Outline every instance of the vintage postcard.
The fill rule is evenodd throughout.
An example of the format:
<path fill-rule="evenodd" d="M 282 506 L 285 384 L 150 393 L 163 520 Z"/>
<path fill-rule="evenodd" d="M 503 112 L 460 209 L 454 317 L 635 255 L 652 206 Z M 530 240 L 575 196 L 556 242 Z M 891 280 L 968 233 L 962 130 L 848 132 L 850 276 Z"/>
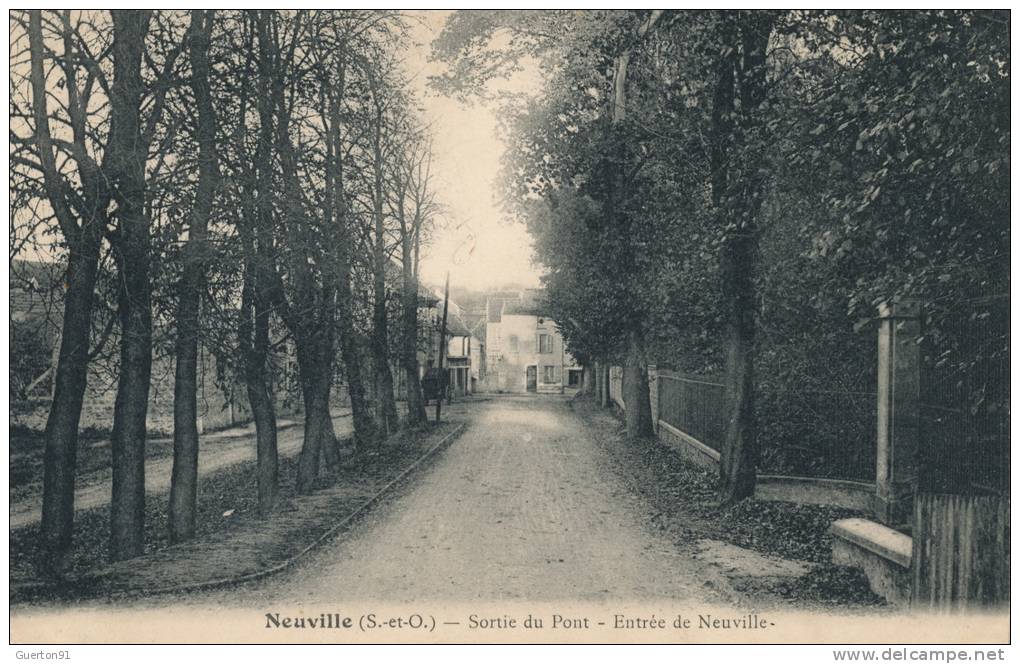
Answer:
<path fill-rule="evenodd" d="M 563 9 L 526 10 L 204 9 L 31 9 L 10 11 L 9 480 L 9 638 L 22 658 L 61 659 L 57 644 L 443 643 L 832 644 L 833 659 L 1004 660 L 1010 639 L 1010 14 L 1009 10 Z"/>

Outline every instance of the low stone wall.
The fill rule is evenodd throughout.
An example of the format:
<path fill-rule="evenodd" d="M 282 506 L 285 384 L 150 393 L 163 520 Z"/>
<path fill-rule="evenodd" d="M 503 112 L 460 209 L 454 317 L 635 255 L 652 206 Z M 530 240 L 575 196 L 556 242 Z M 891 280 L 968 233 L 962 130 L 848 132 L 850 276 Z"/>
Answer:
<path fill-rule="evenodd" d="M 252 417 L 245 387 L 238 382 L 225 388 L 217 384 L 214 361 L 207 356 L 198 377 L 197 388 L 198 425 L 200 434 L 250 422 Z M 173 411 L 174 391 L 172 366 L 163 362 L 158 373 L 154 371 L 150 387 L 146 426 L 148 433 L 154 436 L 170 436 L 173 431 Z M 115 384 L 92 373 L 83 402 L 79 429 L 108 430 L 112 427 L 116 393 Z M 26 401 L 10 402 L 9 422 L 11 426 L 21 426 L 38 431 L 44 430 L 49 413 L 51 402 L 45 397 Z M 300 394 L 278 387 L 275 393 L 275 409 L 277 417 L 303 414 L 303 404 Z M 339 408 L 350 406 L 346 385 L 337 385 L 331 391 L 331 406 Z"/>
<path fill-rule="evenodd" d="M 764 500 L 785 501 L 806 504 L 828 505 L 858 510 L 862 512 L 870 512 L 872 499 L 875 493 L 875 484 L 856 481 L 772 475 L 758 475 L 756 484 L 755 497 Z"/>
<path fill-rule="evenodd" d="M 720 457 L 718 452 L 664 421 L 658 420 L 658 438 L 676 451 L 687 460 L 703 468 L 714 469 L 718 468 Z"/>
<path fill-rule="evenodd" d="M 867 512 L 871 510 L 871 499 L 875 492 L 874 484 L 855 481 L 773 475 L 758 475 L 754 497 L 763 500 L 835 506 Z M 701 467 L 714 470 L 719 466 L 720 453 L 666 422 L 658 420 L 658 438 L 689 461 Z"/>
<path fill-rule="evenodd" d="M 910 537 L 878 523 L 864 519 L 843 519 L 833 523 L 829 531 L 832 536 L 832 560 L 835 564 L 859 568 L 867 576 L 871 590 L 893 604 L 906 605 L 910 601 L 910 569 L 912 553 L 912 541 Z"/>

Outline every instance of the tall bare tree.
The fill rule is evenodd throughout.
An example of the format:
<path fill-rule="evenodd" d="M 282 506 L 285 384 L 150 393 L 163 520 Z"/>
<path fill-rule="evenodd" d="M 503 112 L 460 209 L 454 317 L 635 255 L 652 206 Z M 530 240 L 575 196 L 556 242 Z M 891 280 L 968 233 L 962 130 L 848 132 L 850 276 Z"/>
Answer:
<path fill-rule="evenodd" d="M 43 503 L 39 557 L 40 570 L 47 574 L 62 574 L 72 542 L 74 507 L 74 478 L 77 454 L 78 428 L 86 385 L 91 322 L 101 245 L 109 221 L 108 209 L 113 192 L 94 154 L 105 146 L 95 144 L 89 110 L 97 97 L 109 92 L 102 69 L 89 47 L 90 41 L 103 39 L 72 26 L 71 12 L 61 12 L 53 40 L 64 48 L 62 55 L 53 54 L 47 46 L 41 10 L 32 10 L 28 16 L 28 35 L 30 44 L 31 134 L 26 140 L 37 160 L 17 155 L 14 162 L 42 174 L 45 192 L 68 250 L 63 316 L 53 398 L 45 429 Z M 66 95 L 66 125 L 70 126 L 71 140 L 54 137 L 51 130 L 52 112 L 47 98 L 58 89 Z M 57 66 L 48 70 L 47 62 L 53 61 Z"/>
<path fill-rule="evenodd" d="M 159 124 L 177 58 L 182 48 L 181 43 L 170 50 L 151 84 L 145 81 L 141 72 L 147 37 L 153 16 L 152 11 L 119 10 L 111 12 L 113 36 L 113 80 L 110 96 L 110 140 L 103 159 L 103 169 L 114 189 L 115 225 L 108 234 L 118 270 L 118 311 L 121 329 L 119 373 L 112 434 L 113 488 L 111 509 L 110 557 L 116 561 L 131 558 L 144 552 L 145 488 L 145 441 L 152 359 L 152 317 L 150 267 L 152 246 L 151 222 L 146 205 L 147 165 L 151 145 Z M 147 96 L 149 103 L 148 115 L 143 115 L 142 109 Z"/>
<path fill-rule="evenodd" d="M 438 208 L 432 184 L 432 147 L 423 130 L 411 127 L 406 133 L 401 151 L 397 154 L 390 178 L 392 199 L 392 212 L 397 221 L 397 233 L 400 250 L 402 285 L 400 327 L 400 362 L 405 375 L 408 424 L 413 426 L 428 422 L 419 374 L 418 350 L 420 341 L 418 313 L 419 297 L 418 264 L 423 227 L 429 225 Z"/>
<path fill-rule="evenodd" d="M 371 339 L 371 347 L 374 371 L 377 420 L 385 435 L 395 430 L 400 425 L 395 402 L 393 379 L 389 361 L 389 335 L 387 274 L 389 269 L 385 211 L 386 163 L 392 156 L 392 146 L 388 138 L 387 125 L 396 100 L 385 89 L 381 71 L 373 67 L 367 70 L 370 82 L 372 129 L 370 142 L 372 177 L 371 197 L 373 228 L 372 238 L 373 276 L 373 325 Z"/>
<path fill-rule="evenodd" d="M 196 107 L 195 130 L 198 146 L 198 179 L 183 258 L 183 272 L 178 288 L 177 326 L 174 407 L 174 454 L 169 509 L 169 525 L 171 541 L 176 542 L 192 538 L 195 533 L 199 441 L 196 380 L 198 364 L 199 310 L 211 253 L 208 241 L 208 228 L 219 178 L 217 147 L 218 121 L 211 94 L 209 52 L 215 12 L 206 10 L 194 10 L 186 37 L 191 70 L 190 84 Z"/>

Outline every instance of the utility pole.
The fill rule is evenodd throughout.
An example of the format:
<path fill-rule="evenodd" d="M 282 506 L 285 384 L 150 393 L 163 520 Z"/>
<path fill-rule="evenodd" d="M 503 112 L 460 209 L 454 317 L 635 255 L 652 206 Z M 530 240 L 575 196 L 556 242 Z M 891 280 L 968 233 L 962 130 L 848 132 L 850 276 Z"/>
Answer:
<path fill-rule="evenodd" d="M 440 384 L 440 392 L 437 396 L 436 407 L 436 424 L 440 422 L 443 391 L 448 388 L 444 366 L 444 358 L 447 345 L 446 338 L 447 322 L 449 298 L 449 270 L 446 275 L 444 294 L 444 305 L 441 326 L 441 331 L 439 347 L 438 368 L 438 373 Z"/>

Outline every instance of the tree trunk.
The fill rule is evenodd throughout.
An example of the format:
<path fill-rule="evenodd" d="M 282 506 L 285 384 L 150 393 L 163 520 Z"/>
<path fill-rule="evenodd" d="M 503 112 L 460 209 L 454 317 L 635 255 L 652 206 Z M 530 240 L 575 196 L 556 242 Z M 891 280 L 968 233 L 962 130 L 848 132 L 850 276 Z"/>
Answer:
<path fill-rule="evenodd" d="M 402 301 L 402 362 L 405 373 L 408 426 L 415 426 L 426 423 L 427 419 L 419 374 L 419 366 L 417 353 L 418 337 L 418 320 L 417 316 L 418 294 L 418 286 L 413 274 L 411 251 L 411 239 L 405 232 L 403 259 L 403 283 L 404 289 Z"/>
<path fill-rule="evenodd" d="M 728 425 L 720 462 L 720 499 L 723 504 L 730 504 L 753 495 L 756 481 L 757 449 L 757 429 L 754 408 L 754 335 L 753 240 L 749 235 L 733 234 L 726 240 L 721 268 L 726 324 L 726 337 L 727 353 L 726 376 L 728 412 Z"/>
<path fill-rule="evenodd" d="M 633 269 L 636 263 L 635 247 L 633 242 L 630 219 L 625 209 L 628 195 L 624 172 L 629 169 L 628 140 L 620 129 L 627 116 L 627 76 L 631 52 L 629 47 L 617 56 L 615 64 L 612 104 L 610 110 L 610 117 L 613 127 L 615 143 L 611 182 L 607 195 L 609 218 L 621 251 L 619 259 L 625 273 Z M 623 382 L 623 397 L 628 435 L 632 438 L 642 438 L 654 435 L 648 390 L 647 371 L 642 324 L 643 311 L 636 310 L 632 312 L 627 338 L 628 349 Z M 638 29 L 637 38 L 643 38 L 662 16 L 662 10 L 653 10 Z"/>
<path fill-rule="evenodd" d="M 386 304 L 385 269 L 385 257 L 380 245 L 383 241 L 381 237 L 377 241 L 377 252 L 381 258 L 377 257 L 375 264 L 376 271 L 374 283 L 373 324 L 371 339 L 373 370 L 375 379 L 376 417 L 383 435 L 387 436 L 396 430 L 399 422 L 395 402 L 393 380 L 388 358 L 388 314 Z"/>
<path fill-rule="evenodd" d="M 322 449 L 323 459 L 327 469 L 331 471 L 340 470 L 342 458 L 340 443 L 335 432 L 330 404 L 331 394 L 331 385 L 326 385 L 324 400 L 326 405 L 324 412 L 325 418 L 321 428 L 323 432 L 322 439 Z"/>
<path fill-rule="evenodd" d="M 186 266 L 180 287 L 177 316 L 177 329 L 174 398 L 174 448 L 168 516 L 170 540 L 174 543 L 191 539 L 195 533 L 198 469 L 199 434 L 197 424 L 197 387 L 196 383 L 198 347 L 198 313 L 200 292 L 196 289 L 201 276 L 195 274 L 192 266 Z M 189 237 L 189 244 L 194 240 Z"/>
<path fill-rule="evenodd" d="M 113 477 L 112 482 L 110 556 L 114 561 L 132 558 L 144 553 L 145 479 L 145 453 L 146 421 L 151 370 L 152 322 L 149 271 L 151 247 L 150 226 L 145 209 L 145 166 L 148 154 L 142 136 L 140 108 L 143 85 L 141 74 L 142 49 L 151 14 L 147 11 L 113 11 L 114 37 L 114 80 L 111 93 L 110 149 L 106 155 L 116 190 L 118 229 L 114 248 L 119 270 L 119 315 L 121 326 L 121 348 L 117 395 L 115 403 L 112 442 Z"/>
<path fill-rule="evenodd" d="M 276 504 L 279 492 L 279 466 L 276 416 L 273 392 L 268 373 L 272 303 L 270 293 L 273 264 L 272 239 L 273 209 L 273 105 L 278 87 L 270 64 L 278 54 L 269 35 L 269 12 L 259 12 L 254 15 L 254 28 L 257 38 L 257 80 L 256 107 L 259 123 L 253 166 L 254 192 L 247 192 L 253 201 L 246 209 L 246 222 L 242 231 L 242 239 L 246 242 L 244 289 L 242 293 L 242 315 L 239 329 L 244 365 L 246 389 L 256 426 L 257 457 L 256 466 L 259 515 L 266 517 Z"/>
<path fill-rule="evenodd" d="M 601 408 L 608 408 L 610 400 L 610 367 L 608 362 L 604 361 L 599 363 L 598 368 L 598 378 L 599 386 L 598 403 Z"/>
<path fill-rule="evenodd" d="M 333 425 L 330 402 L 336 351 L 335 335 L 336 315 L 335 292 L 334 285 L 330 284 L 322 290 L 328 294 L 329 300 L 324 306 L 320 321 L 320 329 L 322 333 L 319 343 L 320 370 L 325 374 L 322 399 L 325 405 L 323 413 L 325 419 L 322 425 L 322 453 L 327 468 L 332 471 L 339 470 L 341 462 L 341 450 Z"/>
<path fill-rule="evenodd" d="M 329 408 L 330 372 L 323 367 L 320 361 L 321 355 L 309 339 L 298 347 L 298 360 L 301 379 L 305 414 L 304 439 L 298 462 L 297 491 L 303 494 L 311 491 L 319 474 L 320 457 L 327 446 L 332 445 L 335 441 Z M 307 346 L 302 350 L 301 345 Z"/>
<path fill-rule="evenodd" d="M 393 378 L 388 359 L 389 348 L 386 291 L 386 278 L 388 262 L 386 255 L 385 221 L 383 211 L 384 196 L 383 187 L 383 160 L 382 137 L 384 118 L 384 107 L 378 96 L 379 92 L 374 77 L 371 82 L 373 99 L 376 106 L 373 151 L 374 186 L 372 194 L 374 230 L 373 255 L 373 324 L 371 340 L 377 420 L 383 435 L 387 436 L 396 430 L 399 424 L 393 388 Z"/>
<path fill-rule="evenodd" d="M 345 369 L 345 373 L 354 429 L 355 450 L 376 442 L 377 430 L 370 406 L 366 398 L 360 360 L 361 354 L 358 349 L 353 332 L 343 335 L 341 342 L 341 351 Z"/>
<path fill-rule="evenodd" d="M 63 574 L 66 567 L 66 557 L 71 548 L 73 531 L 75 472 L 79 421 L 86 387 L 91 319 L 100 248 L 100 225 L 97 219 L 86 225 L 81 236 L 87 241 L 70 247 L 59 356 L 55 377 L 55 392 L 47 420 L 44 437 L 43 499 L 38 562 L 39 571 L 45 575 Z"/>
<path fill-rule="evenodd" d="M 294 339 L 302 389 L 305 412 L 305 436 L 298 464 L 297 487 L 300 494 L 311 490 L 319 473 L 320 455 L 325 458 L 328 467 L 335 470 L 340 464 L 340 452 L 333 428 L 329 404 L 335 352 L 336 298 L 336 275 L 328 272 L 322 276 L 326 281 L 315 293 L 314 306 L 302 307 L 301 317 L 289 316 L 289 327 Z"/>
<path fill-rule="evenodd" d="M 414 426 L 428 422 L 424 404 L 424 397 L 421 386 L 417 358 L 410 362 L 406 362 L 404 367 L 407 386 L 407 396 L 408 426 Z"/>
<path fill-rule="evenodd" d="M 208 52 L 214 12 L 197 10 L 192 12 L 192 23 L 188 34 L 192 76 L 191 81 L 198 111 L 199 174 L 187 244 L 184 249 L 184 267 L 179 289 L 177 327 L 174 408 L 174 454 L 168 516 L 171 543 L 192 539 L 195 533 L 198 470 L 199 434 L 197 424 L 197 368 L 200 296 L 204 290 L 208 257 L 207 230 L 218 179 L 216 144 L 217 121 L 210 93 Z"/>
<path fill-rule="evenodd" d="M 338 323 L 340 327 L 340 346 L 353 422 L 355 450 L 375 443 L 378 430 L 366 396 L 361 361 L 362 355 L 353 326 L 352 297 L 349 265 L 346 261 L 347 252 L 345 248 L 345 264 L 340 266 L 338 296 Z"/>
<path fill-rule="evenodd" d="M 258 292 L 254 248 L 250 247 L 246 254 L 246 260 L 239 332 L 246 390 L 256 429 L 256 466 L 258 509 L 260 516 L 266 517 L 275 505 L 279 491 L 279 468 L 275 409 L 266 371 L 269 340 L 269 308 Z"/>
<path fill-rule="evenodd" d="M 647 438 L 655 436 L 652 421 L 646 358 L 645 353 L 643 332 L 638 328 L 633 328 L 628 335 L 628 351 L 623 380 L 623 397 L 625 404 L 625 418 L 628 436 L 632 438 Z"/>
<path fill-rule="evenodd" d="M 74 484 L 79 422 L 86 386 L 92 311 L 102 238 L 107 226 L 107 210 L 111 191 L 91 160 L 78 160 L 78 170 L 84 185 L 81 197 L 84 204 L 78 216 L 67 202 L 63 179 L 56 164 L 50 132 L 41 12 L 35 9 L 30 14 L 29 34 L 31 61 L 32 108 L 38 149 L 46 194 L 64 236 L 69 251 L 62 325 L 54 372 L 52 398 L 44 436 L 43 500 L 37 563 L 40 573 L 47 576 L 63 574 L 72 542 L 74 510 Z M 74 138 L 81 145 L 85 139 L 78 128 Z M 67 86 L 76 90 L 77 83 L 72 79 Z"/>
<path fill-rule="evenodd" d="M 758 165 L 763 145 L 737 144 L 736 137 L 757 136 L 755 112 L 766 96 L 766 50 L 774 19 L 770 12 L 740 12 L 723 24 L 720 41 L 727 48 L 720 59 L 713 107 L 710 161 L 712 168 L 712 195 L 718 223 L 724 232 L 720 269 L 727 350 L 727 388 L 729 417 L 725 441 L 721 452 L 719 494 L 721 503 L 728 504 L 753 496 L 758 456 L 757 429 L 754 410 L 754 290 L 755 259 L 757 244 L 757 218 L 761 205 L 764 177 Z M 730 158 L 739 152 L 744 164 L 741 175 L 730 178 Z M 740 108 L 735 107 L 739 90 Z"/>
<path fill-rule="evenodd" d="M 587 364 L 583 366 L 582 379 L 582 383 L 580 392 L 582 395 L 589 396 L 593 394 L 595 389 L 592 365 Z"/>

